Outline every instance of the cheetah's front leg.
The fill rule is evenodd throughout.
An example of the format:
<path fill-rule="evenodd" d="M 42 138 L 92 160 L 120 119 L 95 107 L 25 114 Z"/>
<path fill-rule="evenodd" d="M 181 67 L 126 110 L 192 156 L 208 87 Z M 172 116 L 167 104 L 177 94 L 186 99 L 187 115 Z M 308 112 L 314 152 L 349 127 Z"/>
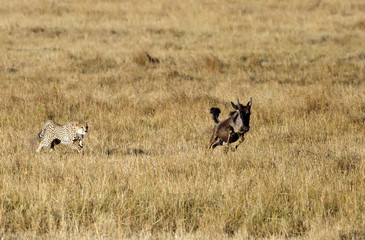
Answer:
<path fill-rule="evenodd" d="M 82 147 L 83 148 L 82 142 L 81 140 L 79 141 L 74 141 L 71 143 L 67 145 L 73 149 L 77 150 L 79 153 L 83 153 Z M 77 143 L 78 142 L 80 143 Z"/>
<path fill-rule="evenodd" d="M 77 143 L 73 142 L 73 143 L 68 144 L 69 147 L 76 150 L 80 153 L 82 153 L 82 149 Z"/>

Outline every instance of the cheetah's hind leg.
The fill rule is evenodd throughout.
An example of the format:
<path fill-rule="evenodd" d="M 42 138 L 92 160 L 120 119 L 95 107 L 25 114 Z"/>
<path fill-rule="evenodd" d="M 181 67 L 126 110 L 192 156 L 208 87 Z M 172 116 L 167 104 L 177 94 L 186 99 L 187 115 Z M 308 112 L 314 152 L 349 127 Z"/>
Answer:
<path fill-rule="evenodd" d="M 47 140 L 47 138 L 45 138 L 40 142 L 39 146 L 36 151 L 37 153 L 41 153 L 40 152 L 42 148 L 50 145 L 52 143 L 48 141 L 50 140 Z"/>

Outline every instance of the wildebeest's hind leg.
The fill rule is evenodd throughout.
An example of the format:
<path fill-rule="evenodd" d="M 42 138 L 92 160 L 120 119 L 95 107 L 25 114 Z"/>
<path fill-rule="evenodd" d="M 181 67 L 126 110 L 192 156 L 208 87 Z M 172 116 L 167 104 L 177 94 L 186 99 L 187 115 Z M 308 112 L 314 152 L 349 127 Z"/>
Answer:
<path fill-rule="evenodd" d="M 218 141 L 218 136 L 214 133 L 216 132 L 214 132 L 210 140 L 208 147 L 207 148 L 207 152 L 209 149 L 213 149 L 218 145 L 216 145 Z"/>
<path fill-rule="evenodd" d="M 223 141 L 221 140 L 219 140 L 215 142 L 212 147 L 213 149 L 218 146 L 223 145 Z"/>

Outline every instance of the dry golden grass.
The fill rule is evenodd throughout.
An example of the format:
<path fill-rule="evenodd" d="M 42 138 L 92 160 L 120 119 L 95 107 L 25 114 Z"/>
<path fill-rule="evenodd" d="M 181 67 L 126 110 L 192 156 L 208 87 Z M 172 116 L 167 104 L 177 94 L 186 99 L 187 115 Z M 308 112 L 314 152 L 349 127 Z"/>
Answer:
<path fill-rule="evenodd" d="M 63 1 L 3 1 L 0 8 L 0 234 L 7 239 L 49 238 L 55 239 L 113 239 L 117 238 L 176 239 L 280 239 L 284 238 L 307 239 L 365 239 L 365 227 L 365 4 L 362 0 L 248 1 Z M 229 102 L 237 98 L 246 103 L 252 95 L 253 101 L 250 132 L 237 152 L 225 154 L 218 148 L 211 154 L 204 154 L 214 124 L 208 112 L 213 105 L 222 109 L 222 119 L 231 109 Z M 89 133 L 85 138 L 85 155 L 81 156 L 64 146 L 56 146 L 54 153 L 36 154 L 37 134 L 48 118 L 63 124 L 72 120 L 89 121 Z"/>

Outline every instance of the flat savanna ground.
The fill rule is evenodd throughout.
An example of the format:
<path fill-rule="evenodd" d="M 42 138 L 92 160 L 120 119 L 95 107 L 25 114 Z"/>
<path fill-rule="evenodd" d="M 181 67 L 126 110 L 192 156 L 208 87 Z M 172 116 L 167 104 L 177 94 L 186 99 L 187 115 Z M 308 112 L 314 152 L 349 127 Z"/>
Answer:
<path fill-rule="evenodd" d="M 225 0 L 219 1 L 65 1 L 2 1 L 0 10 L 0 235 L 6 239 L 50 238 L 55 239 L 85 238 L 98 239 L 132 238 L 163 239 L 280 239 L 284 238 L 307 239 L 365 239 L 365 4 L 364 0 L 246 1 Z M 210 153 L 205 152 L 214 124 L 208 111 L 213 106 L 221 108 L 221 120 L 232 110 L 230 103 L 238 97 L 243 104 L 253 98 L 250 129 L 243 144 L 234 152 L 224 154 L 222 146 Z M 50 154 L 46 148 L 39 154 L 34 153 L 38 145 L 37 135 L 48 118 L 62 124 L 74 120 L 87 121 L 90 129 L 84 140 L 84 156 L 60 144 Z"/>

